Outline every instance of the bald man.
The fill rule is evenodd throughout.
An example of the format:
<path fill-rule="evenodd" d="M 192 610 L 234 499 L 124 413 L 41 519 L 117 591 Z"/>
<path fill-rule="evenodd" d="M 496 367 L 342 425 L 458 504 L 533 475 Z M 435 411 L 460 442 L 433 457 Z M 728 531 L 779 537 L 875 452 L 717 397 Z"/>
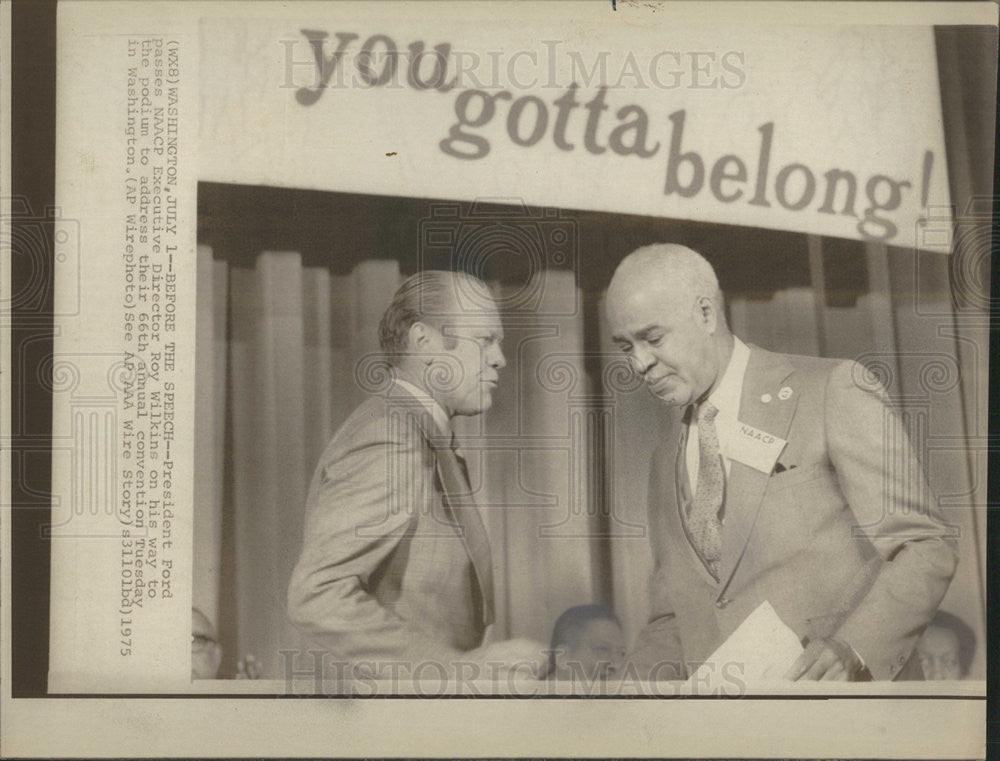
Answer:
<path fill-rule="evenodd" d="M 727 327 L 722 296 L 713 269 L 701 255 L 680 245 L 664 244 L 640 248 L 620 262 L 607 292 L 608 315 L 613 338 L 655 397 L 673 413 L 652 460 L 648 509 L 655 569 L 651 584 L 651 617 L 630 659 L 643 677 L 682 678 L 703 662 L 765 600 L 807 646 L 785 676 L 790 679 L 825 680 L 920 678 L 919 663 L 911 655 L 920 633 L 932 618 L 955 572 L 956 549 L 952 531 L 938 516 L 918 458 L 880 386 L 856 362 L 778 354 L 741 342 Z"/>

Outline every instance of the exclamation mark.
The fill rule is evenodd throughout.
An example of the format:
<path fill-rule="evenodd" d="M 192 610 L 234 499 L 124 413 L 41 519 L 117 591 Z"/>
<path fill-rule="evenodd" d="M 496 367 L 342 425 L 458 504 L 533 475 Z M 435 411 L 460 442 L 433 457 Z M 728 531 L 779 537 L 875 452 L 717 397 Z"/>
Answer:
<path fill-rule="evenodd" d="M 924 211 L 918 218 L 917 222 L 919 226 L 923 227 L 927 225 L 929 215 L 927 206 L 929 194 L 930 177 L 933 165 L 933 154 L 930 150 L 925 150 L 923 162 L 923 170 L 921 200 L 920 208 Z"/>
<path fill-rule="evenodd" d="M 928 150 L 924 153 L 923 168 L 923 177 L 921 201 L 921 206 L 926 209 L 928 200 L 930 177 L 933 165 L 933 153 Z"/>

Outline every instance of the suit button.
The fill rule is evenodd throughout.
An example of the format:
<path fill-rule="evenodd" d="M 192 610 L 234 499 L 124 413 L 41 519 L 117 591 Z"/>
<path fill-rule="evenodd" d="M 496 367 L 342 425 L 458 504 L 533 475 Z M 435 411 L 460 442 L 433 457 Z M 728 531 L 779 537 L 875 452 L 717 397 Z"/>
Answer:
<path fill-rule="evenodd" d="M 719 609 L 724 609 L 730 604 L 731 600 L 728 598 L 723 597 L 716 601 L 715 606 Z"/>

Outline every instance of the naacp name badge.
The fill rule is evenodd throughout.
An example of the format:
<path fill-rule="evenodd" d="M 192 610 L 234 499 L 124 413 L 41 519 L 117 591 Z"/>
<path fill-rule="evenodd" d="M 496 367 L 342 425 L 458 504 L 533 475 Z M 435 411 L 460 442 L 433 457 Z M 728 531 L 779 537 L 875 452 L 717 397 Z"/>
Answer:
<path fill-rule="evenodd" d="M 736 423 L 736 435 L 732 437 L 730 457 L 735 460 L 755 469 L 768 474 L 772 472 L 774 465 L 786 444 L 786 440 L 741 422 Z"/>

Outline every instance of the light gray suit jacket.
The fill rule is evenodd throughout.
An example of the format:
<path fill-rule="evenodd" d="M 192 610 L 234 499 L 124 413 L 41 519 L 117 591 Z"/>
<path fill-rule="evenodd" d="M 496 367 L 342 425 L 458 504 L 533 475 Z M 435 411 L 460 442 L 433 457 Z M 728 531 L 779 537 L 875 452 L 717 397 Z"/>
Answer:
<path fill-rule="evenodd" d="M 651 617 L 630 658 L 644 676 L 658 662 L 686 663 L 686 669 L 659 668 L 659 678 L 680 678 L 704 660 L 766 599 L 800 638 L 840 637 L 857 651 L 876 680 L 898 677 L 924 627 L 930 621 L 947 589 L 956 566 L 955 531 L 939 517 L 921 465 L 897 414 L 892 411 L 883 392 L 855 362 L 775 354 L 752 346 L 737 420 L 786 441 L 775 472 L 765 473 L 733 460 L 726 487 L 720 579 L 714 579 L 687 538 L 684 519 L 690 498 L 684 467 L 686 432 L 682 410 L 677 411 L 653 458 L 649 494 L 649 524 L 655 567 L 651 583 Z"/>
<path fill-rule="evenodd" d="M 368 398 L 342 425 L 321 456 L 309 492 L 302 553 L 292 576 L 288 594 L 288 615 L 306 638 L 344 661 L 415 663 L 431 659 L 446 663 L 481 644 L 486 625 L 492 621 L 492 566 L 485 528 L 471 496 L 468 482 L 449 443 L 444 440 L 421 402 L 395 384 L 385 396 Z"/>

